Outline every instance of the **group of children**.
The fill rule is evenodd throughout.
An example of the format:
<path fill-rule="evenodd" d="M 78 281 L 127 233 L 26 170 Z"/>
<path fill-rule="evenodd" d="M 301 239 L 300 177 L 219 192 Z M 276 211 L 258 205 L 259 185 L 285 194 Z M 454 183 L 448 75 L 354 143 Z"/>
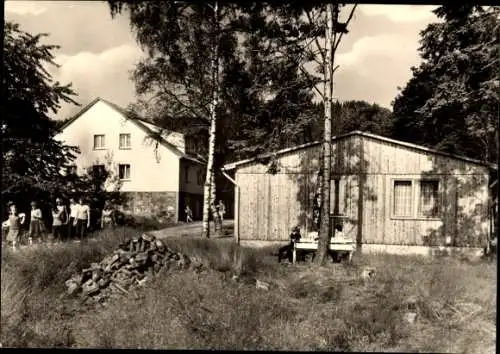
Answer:
<path fill-rule="evenodd" d="M 86 199 L 82 197 L 76 201 L 72 197 L 69 201 L 69 210 L 63 202 L 61 198 L 57 198 L 52 208 L 52 236 L 55 242 L 60 242 L 66 239 L 78 238 L 82 242 L 90 226 L 90 208 Z M 9 215 L 7 220 L 2 223 L 2 229 L 8 229 L 6 240 L 11 244 L 14 251 L 21 240 L 21 229 L 26 220 L 26 213 L 18 213 L 17 206 L 13 203 L 8 203 Z M 36 201 L 31 202 L 30 220 L 28 234 L 28 241 L 31 246 L 34 241 L 40 243 L 44 242 L 47 235 L 47 231 L 43 220 L 42 211 Z M 115 225 L 115 220 L 113 210 L 111 203 L 107 201 L 102 211 L 101 220 L 101 228 L 112 227 Z"/>

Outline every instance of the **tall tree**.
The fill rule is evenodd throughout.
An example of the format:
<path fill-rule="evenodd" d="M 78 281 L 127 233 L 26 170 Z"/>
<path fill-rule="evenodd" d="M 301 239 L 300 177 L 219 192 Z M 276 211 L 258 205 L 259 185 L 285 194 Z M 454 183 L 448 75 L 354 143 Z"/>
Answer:
<path fill-rule="evenodd" d="M 46 196 L 56 192 L 65 181 L 64 170 L 74 158 L 77 148 L 64 145 L 53 138 L 57 131 L 53 120 L 48 116 L 51 112 L 56 113 L 60 106 L 61 101 L 77 104 L 72 98 L 75 94 L 69 85 L 62 85 L 58 82 L 54 82 L 46 69 L 46 65 L 55 65 L 53 52 L 59 46 L 42 44 L 42 40 L 47 34 L 32 35 L 21 30 L 18 24 L 7 21 L 4 26 L 4 63 L 1 112 L 2 122 L 1 131 L 2 137 L 2 198 L 16 199 L 20 201 L 43 195 Z"/>
<path fill-rule="evenodd" d="M 222 7 L 217 2 L 210 4 L 173 1 L 157 2 L 138 2 L 108 1 L 113 16 L 126 8 L 129 12 L 131 24 L 139 43 L 149 56 L 138 64 L 133 74 L 137 92 L 143 99 L 141 103 L 147 107 L 158 105 L 156 120 L 168 121 L 172 125 L 183 125 L 209 126 L 208 159 L 205 187 L 203 213 L 203 236 L 209 237 L 208 219 L 210 202 L 215 199 L 214 155 L 215 151 L 217 118 L 219 114 L 219 99 L 221 88 L 220 74 L 222 65 L 230 66 L 235 59 L 235 50 L 236 39 L 234 35 L 227 27 L 234 8 L 229 5 Z M 189 117 L 190 121 L 186 122 L 185 117 Z"/>
<path fill-rule="evenodd" d="M 339 15 L 342 5 L 338 2 L 332 2 L 320 7 L 313 3 L 309 5 L 299 6 L 308 20 L 312 35 L 312 39 L 308 47 L 307 56 L 302 64 L 313 61 L 319 65 L 317 73 L 323 75 L 323 92 L 316 87 L 317 93 L 322 97 L 324 110 L 323 146 L 321 160 L 321 180 L 320 184 L 321 196 L 320 224 L 318 250 L 315 259 L 315 264 L 320 265 L 325 262 L 330 240 L 330 194 L 332 125 L 334 135 L 338 135 L 337 130 L 341 125 L 332 116 L 332 110 L 334 94 L 333 89 L 333 74 L 339 68 L 335 64 L 335 54 L 344 34 L 348 33 L 347 28 L 357 6 L 352 7 L 345 22 L 339 22 Z M 325 38 L 325 46 L 320 45 L 321 38 Z M 305 67 L 301 66 L 301 72 L 307 73 Z M 325 26 L 317 26 L 322 20 Z M 324 27 L 324 36 L 319 30 Z"/>
<path fill-rule="evenodd" d="M 418 67 L 412 68 L 413 76 L 395 100 L 394 105 L 394 137 L 453 153 L 466 155 L 494 163 L 498 157 L 498 130 L 500 77 L 499 72 L 499 21 L 500 8 L 469 5 L 452 6 L 445 5 L 433 11 L 443 22 L 430 24 L 421 34 L 421 46 L 419 50 L 423 61 Z"/>
<path fill-rule="evenodd" d="M 175 1 L 126 3 L 118 1 L 109 1 L 113 15 L 127 7 L 138 40 L 148 56 L 138 64 L 133 74 L 137 92 L 141 98 L 139 106 L 166 126 L 181 127 L 200 135 L 216 137 L 210 140 L 208 157 L 216 169 L 224 163 L 223 157 L 254 155 L 298 138 L 291 128 L 293 123 L 303 118 L 303 108 L 311 102 L 311 79 L 298 71 L 297 60 L 298 45 L 293 45 L 300 40 L 300 26 L 304 21 L 290 12 L 261 3 L 243 4 L 219 3 L 215 22 L 213 9 L 210 5 Z M 217 58 L 219 70 L 214 71 L 213 61 L 207 58 Z M 210 192 L 204 194 L 206 198 L 216 190 L 212 187 Z M 219 54 L 215 57 L 211 55 L 216 48 Z M 215 130 L 224 134 L 210 134 Z M 207 172 L 207 181 L 213 180 Z M 282 138 L 283 132 L 287 133 L 287 138 Z M 219 77 L 214 80 L 214 72 Z"/>

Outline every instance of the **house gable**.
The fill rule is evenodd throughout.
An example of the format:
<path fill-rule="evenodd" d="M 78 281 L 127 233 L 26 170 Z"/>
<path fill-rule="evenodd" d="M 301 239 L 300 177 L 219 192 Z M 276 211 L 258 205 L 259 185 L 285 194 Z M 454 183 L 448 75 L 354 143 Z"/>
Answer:
<path fill-rule="evenodd" d="M 75 161 L 79 174 L 85 168 L 97 163 L 101 164 L 111 160 L 115 170 L 119 169 L 118 165 L 130 165 L 130 180 L 124 181 L 122 191 L 179 191 L 179 159 L 183 156 L 182 152 L 175 148 L 162 143 L 157 143 L 148 130 L 143 128 L 141 124 L 130 118 L 99 98 L 86 107 L 62 128 L 62 132 L 55 137 L 69 145 L 77 145 L 80 149 L 80 153 Z M 120 134 L 130 134 L 130 149 L 120 148 Z M 94 149 L 94 135 L 104 135 L 104 147 L 100 149 Z"/>

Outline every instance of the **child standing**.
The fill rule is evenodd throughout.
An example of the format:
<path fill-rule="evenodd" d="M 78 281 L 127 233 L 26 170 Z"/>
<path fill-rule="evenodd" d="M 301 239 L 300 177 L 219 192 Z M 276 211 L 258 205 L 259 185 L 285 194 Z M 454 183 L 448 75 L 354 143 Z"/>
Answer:
<path fill-rule="evenodd" d="M 16 246 L 19 242 L 20 229 L 25 220 L 25 213 L 17 213 L 16 205 L 11 204 L 9 210 L 9 218 L 2 225 L 4 228 L 8 227 L 7 242 L 12 243 L 13 250 L 16 251 Z"/>
<path fill-rule="evenodd" d="M 221 223 L 222 224 L 226 210 L 225 211 L 225 206 L 222 200 L 219 200 L 219 212 Z"/>
<path fill-rule="evenodd" d="M 56 198 L 56 204 L 52 211 L 53 221 L 53 227 L 52 234 L 53 232 L 54 241 L 63 241 L 63 234 L 62 230 L 63 226 L 67 221 L 67 215 L 66 208 L 63 204 L 61 198 Z"/>
<path fill-rule="evenodd" d="M 193 222 L 192 214 L 192 210 L 190 209 L 189 205 L 186 205 L 185 210 L 184 209 L 186 216 L 186 223 L 190 223 Z"/>
<path fill-rule="evenodd" d="M 85 199 L 80 197 L 78 205 L 77 203 L 77 207 L 76 226 L 76 233 L 79 238 L 80 236 L 80 241 L 83 242 L 86 231 L 90 226 L 90 208 Z"/>
<path fill-rule="evenodd" d="M 111 228 L 115 226 L 114 211 L 110 202 L 110 201 L 107 200 L 102 211 L 101 220 L 101 229 L 111 227 Z"/>
<path fill-rule="evenodd" d="M 31 203 L 31 214 L 29 230 L 29 240 L 30 246 L 33 242 L 34 237 L 39 242 L 43 242 L 45 234 L 45 227 L 43 223 L 42 216 L 42 211 L 38 206 L 37 202 L 33 201 Z"/>
<path fill-rule="evenodd" d="M 77 211 L 77 206 L 78 206 L 73 198 L 70 198 L 69 205 L 70 213 L 68 221 L 67 239 L 71 239 L 75 234 L 75 230 Z"/>

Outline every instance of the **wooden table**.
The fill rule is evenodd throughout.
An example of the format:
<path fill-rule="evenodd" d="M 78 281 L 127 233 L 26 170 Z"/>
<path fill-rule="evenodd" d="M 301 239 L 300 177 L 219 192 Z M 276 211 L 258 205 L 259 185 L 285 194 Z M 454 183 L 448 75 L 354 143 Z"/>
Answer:
<path fill-rule="evenodd" d="M 329 250 L 333 251 L 348 252 L 348 259 L 350 263 L 354 252 L 356 248 L 355 242 L 351 240 L 347 239 L 332 239 L 329 245 Z M 318 241 L 305 239 L 302 239 L 301 241 L 294 243 L 293 256 L 292 260 L 294 264 L 296 261 L 296 256 L 297 250 L 308 250 L 312 251 L 317 250 L 318 246 Z"/>

